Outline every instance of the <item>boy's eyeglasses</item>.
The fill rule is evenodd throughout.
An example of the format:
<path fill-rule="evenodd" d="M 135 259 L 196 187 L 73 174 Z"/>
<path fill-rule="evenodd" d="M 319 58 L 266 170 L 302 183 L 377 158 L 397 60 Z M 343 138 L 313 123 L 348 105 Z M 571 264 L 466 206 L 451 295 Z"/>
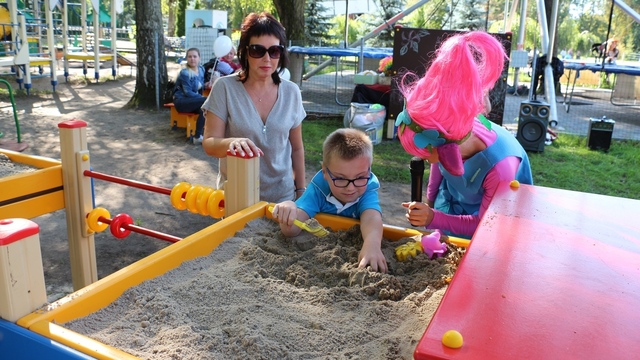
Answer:
<path fill-rule="evenodd" d="M 335 186 L 339 188 L 344 188 L 348 187 L 351 182 L 356 187 L 362 187 L 366 186 L 371 178 L 371 176 L 367 177 L 360 177 L 355 179 L 335 178 L 327 166 L 326 168 L 328 173 Z M 370 173 L 370 167 L 369 169 L 369 175 Z"/>
<path fill-rule="evenodd" d="M 281 55 L 285 50 L 284 46 L 280 45 L 274 45 L 268 48 L 258 44 L 247 45 L 248 55 L 253 58 L 262 58 L 268 52 L 270 59 L 279 59 Z"/>

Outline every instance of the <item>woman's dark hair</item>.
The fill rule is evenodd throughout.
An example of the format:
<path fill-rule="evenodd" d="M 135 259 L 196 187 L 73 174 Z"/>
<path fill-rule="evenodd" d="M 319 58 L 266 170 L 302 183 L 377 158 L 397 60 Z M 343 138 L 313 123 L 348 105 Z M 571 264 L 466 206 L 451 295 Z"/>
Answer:
<path fill-rule="evenodd" d="M 240 81 L 244 82 L 248 79 L 248 66 L 249 68 L 247 48 L 250 44 L 251 37 L 259 37 L 265 35 L 272 35 L 279 39 L 280 45 L 287 47 L 285 29 L 270 13 L 264 12 L 259 14 L 253 13 L 246 16 L 241 26 L 241 35 L 238 46 L 237 52 L 239 61 L 242 67 L 239 77 Z M 279 75 L 288 65 L 288 57 L 286 49 L 282 53 L 279 59 L 277 71 L 272 74 L 272 78 L 275 84 L 279 84 L 281 81 Z"/>

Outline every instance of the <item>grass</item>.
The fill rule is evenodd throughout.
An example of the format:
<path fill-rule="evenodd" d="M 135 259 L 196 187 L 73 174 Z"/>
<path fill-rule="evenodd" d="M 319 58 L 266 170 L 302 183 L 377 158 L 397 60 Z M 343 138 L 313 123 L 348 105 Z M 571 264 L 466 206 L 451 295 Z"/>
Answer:
<path fill-rule="evenodd" d="M 568 190 L 636 199 L 640 199 L 640 142 L 628 140 L 612 140 L 609 152 L 595 151 L 588 149 L 585 137 L 560 133 L 558 138 L 541 153 L 529 153 L 535 185 Z M 398 140 L 384 140 L 382 143 L 374 146 L 374 157 L 372 170 L 382 182 L 401 183 L 411 185 L 409 166 L 411 155 L 407 154 Z M 343 126 L 341 118 L 307 119 L 303 125 L 303 137 L 305 148 L 306 165 L 309 170 L 320 170 L 322 147 L 322 143 L 327 135 L 334 130 Z M 427 170 L 425 178 L 429 175 Z"/>

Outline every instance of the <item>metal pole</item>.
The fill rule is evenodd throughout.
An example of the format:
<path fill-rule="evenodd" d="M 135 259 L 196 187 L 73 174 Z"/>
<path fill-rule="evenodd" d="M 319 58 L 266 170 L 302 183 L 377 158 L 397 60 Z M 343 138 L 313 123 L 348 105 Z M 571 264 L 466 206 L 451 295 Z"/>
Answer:
<path fill-rule="evenodd" d="M 556 100 L 554 83 L 552 66 L 551 65 L 554 40 L 550 39 L 546 16 L 544 0 L 538 0 L 538 15 L 540 24 L 542 41 L 542 49 L 547 50 L 547 66 L 544 68 L 545 80 L 544 86 L 546 99 L 550 108 L 549 123 L 558 122 Z M 558 1 L 554 0 L 552 6 L 552 14 L 553 36 L 555 39 L 555 30 L 557 18 Z"/>
<path fill-rule="evenodd" d="M 544 50 L 548 48 L 549 39 L 548 30 L 547 20 L 545 10 L 545 5 L 544 0 L 537 0 L 538 15 L 539 23 L 541 34 L 541 48 Z"/>
<path fill-rule="evenodd" d="M 52 12 L 55 7 L 55 1 L 49 1 L 49 0 L 45 2 L 45 16 L 47 24 L 47 39 L 49 51 L 49 55 L 51 60 L 50 68 L 51 76 L 51 80 L 50 80 L 54 93 L 58 82 L 57 79 L 57 60 L 56 55 L 57 51 L 55 45 L 54 35 L 53 16 Z"/>
<path fill-rule="evenodd" d="M 449 16 L 450 24 L 450 28 L 448 29 L 452 30 L 453 28 L 453 10 L 455 6 L 454 4 L 454 0 L 451 0 L 451 7 Z"/>
<path fill-rule="evenodd" d="M 509 6 L 509 2 L 510 1 L 506 0 L 504 6 L 503 32 L 504 33 L 508 32 L 507 31 L 508 12 L 509 12 L 508 8 Z"/>
<path fill-rule="evenodd" d="M 345 30 L 344 47 L 347 48 L 348 46 L 349 41 L 348 38 L 348 34 L 349 14 L 349 5 L 348 7 L 349 2 L 350 1 L 346 0 L 345 9 Z"/>
<path fill-rule="evenodd" d="M 431 0 L 421 0 L 412 6 L 399 13 L 379 26 L 375 29 L 358 40 L 348 46 L 349 48 L 357 46 L 380 33 L 381 31 L 397 22 L 414 11 L 421 6 L 425 4 Z M 329 59 L 320 64 L 315 68 L 311 71 L 303 75 L 302 79 L 306 80 L 308 79 L 327 66 L 332 63 L 333 59 Z"/>
<path fill-rule="evenodd" d="M 159 59 L 158 61 L 159 53 L 158 40 L 158 36 L 154 36 L 154 55 L 155 77 L 155 92 L 157 109 L 159 112 L 160 108 L 160 90 L 159 81 L 160 83 L 159 76 Z M 158 35 L 160 34 L 155 34 Z"/>
<path fill-rule="evenodd" d="M 67 55 L 69 51 L 69 35 L 68 12 L 68 7 L 67 0 L 63 0 L 61 5 L 62 13 L 63 35 L 63 52 L 64 70 L 65 82 L 68 78 L 69 74 L 69 66 L 67 58 Z"/>
<path fill-rule="evenodd" d="M 112 75 L 114 79 L 117 77 L 118 71 L 118 64 L 117 57 L 118 59 L 117 48 L 117 17 L 116 4 L 116 0 L 111 0 L 111 30 L 112 34 L 111 38 L 112 44 L 111 48 L 113 56 L 112 61 Z"/>
<path fill-rule="evenodd" d="M 505 27 L 506 31 L 504 32 L 511 32 L 511 31 L 513 20 L 515 16 L 517 5 L 517 1 L 519 0 L 513 0 L 513 4 L 510 11 L 509 17 L 507 21 L 507 26 Z"/>
<path fill-rule="evenodd" d="M 621 0 L 613 0 L 613 1 L 620 9 L 624 11 L 632 17 L 636 22 L 640 23 L 640 15 L 625 3 Z"/>
<path fill-rule="evenodd" d="M 521 0 L 520 5 L 520 17 L 519 32 L 517 42 L 517 50 L 524 50 L 524 44 L 526 24 L 527 5 L 528 1 L 526 0 Z M 519 68 L 516 67 L 514 71 L 514 94 L 518 94 L 519 72 Z"/>
<path fill-rule="evenodd" d="M 486 10 L 485 19 L 485 31 L 488 31 L 488 21 L 490 5 L 490 0 L 487 0 Z"/>

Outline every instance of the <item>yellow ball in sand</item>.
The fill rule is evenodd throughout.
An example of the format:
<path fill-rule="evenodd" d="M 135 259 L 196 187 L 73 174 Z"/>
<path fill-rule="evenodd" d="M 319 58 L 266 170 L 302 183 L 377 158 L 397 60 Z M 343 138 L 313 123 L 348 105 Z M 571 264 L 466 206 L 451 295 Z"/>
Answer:
<path fill-rule="evenodd" d="M 463 343 L 463 338 L 459 331 L 454 330 L 450 330 L 445 332 L 442 338 L 442 341 L 443 345 L 447 346 L 447 347 L 456 349 L 462 347 Z"/>

